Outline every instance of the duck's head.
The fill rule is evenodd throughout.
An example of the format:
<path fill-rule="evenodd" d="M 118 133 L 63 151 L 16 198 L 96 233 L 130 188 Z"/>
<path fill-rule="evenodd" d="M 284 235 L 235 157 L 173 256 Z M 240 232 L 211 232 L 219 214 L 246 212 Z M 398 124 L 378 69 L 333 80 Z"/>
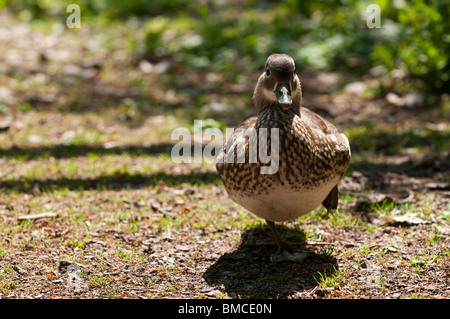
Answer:
<path fill-rule="evenodd" d="M 271 54 L 266 61 L 264 72 L 260 76 L 254 92 L 253 99 L 258 112 L 267 107 L 278 107 L 285 110 L 291 109 L 298 115 L 300 114 L 300 110 L 302 99 L 302 95 L 300 81 L 295 71 L 296 71 L 295 64 L 293 58 L 285 54 Z"/>

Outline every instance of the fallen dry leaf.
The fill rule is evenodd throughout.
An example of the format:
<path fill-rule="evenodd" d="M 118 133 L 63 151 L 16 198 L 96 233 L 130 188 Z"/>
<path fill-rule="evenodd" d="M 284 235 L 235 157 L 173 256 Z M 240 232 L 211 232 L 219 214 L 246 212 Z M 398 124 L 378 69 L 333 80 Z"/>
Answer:
<path fill-rule="evenodd" d="M 27 215 L 23 215 L 18 217 L 18 220 L 35 220 L 43 218 L 50 218 L 57 217 L 58 215 L 57 213 L 53 212 L 44 212 L 46 213 L 33 214 Z"/>
<path fill-rule="evenodd" d="M 404 215 L 391 217 L 395 224 L 401 224 L 414 225 L 423 224 L 430 223 L 416 216 L 418 215 L 411 213 L 407 213 Z"/>

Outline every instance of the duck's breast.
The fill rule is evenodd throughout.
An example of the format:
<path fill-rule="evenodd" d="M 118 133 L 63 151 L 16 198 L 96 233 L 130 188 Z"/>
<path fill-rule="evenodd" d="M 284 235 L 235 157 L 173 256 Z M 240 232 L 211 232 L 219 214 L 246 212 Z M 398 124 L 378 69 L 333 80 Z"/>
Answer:
<path fill-rule="evenodd" d="M 318 207 L 325 199 L 333 187 L 338 183 L 339 178 L 328 182 L 317 188 L 306 190 L 300 192 L 291 190 L 285 187 L 276 186 L 268 192 L 260 193 L 255 193 L 251 196 L 247 196 L 241 193 L 235 192 L 229 192 L 230 197 L 236 202 L 259 217 L 270 221 L 279 222 L 295 219 L 310 212 Z"/>

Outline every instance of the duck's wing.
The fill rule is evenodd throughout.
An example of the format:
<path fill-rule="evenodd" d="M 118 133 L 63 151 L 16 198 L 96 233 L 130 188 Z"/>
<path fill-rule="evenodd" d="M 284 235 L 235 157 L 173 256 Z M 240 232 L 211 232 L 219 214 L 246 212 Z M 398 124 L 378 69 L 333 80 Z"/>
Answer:
<path fill-rule="evenodd" d="M 222 148 L 218 155 L 216 162 L 216 167 L 220 172 L 221 164 L 233 161 L 234 163 L 238 157 L 242 156 L 241 152 L 248 152 L 248 149 L 246 149 L 246 145 L 248 145 L 249 133 L 248 129 L 253 129 L 257 121 L 258 117 L 255 116 L 248 119 L 235 128 L 232 134 L 226 143 Z M 227 159 L 227 151 L 232 150 L 234 151 L 232 158 L 228 157 Z"/>
<path fill-rule="evenodd" d="M 335 156 L 340 159 L 336 163 L 338 164 L 336 168 L 337 171 L 342 171 L 342 176 L 347 169 L 349 163 L 351 152 L 348 139 L 344 134 L 339 132 L 337 128 L 330 122 L 323 118 L 319 115 L 304 107 L 301 108 L 301 119 L 313 132 L 321 132 L 328 137 L 327 143 L 334 151 Z M 335 185 L 322 203 L 323 206 L 328 210 L 333 210 L 337 208 L 339 195 L 338 185 Z"/>
<path fill-rule="evenodd" d="M 338 130 L 333 124 L 314 112 L 305 107 L 301 107 L 301 120 L 309 127 L 311 131 L 316 132 L 321 132 L 330 138 L 334 145 L 334 149 L 337 151 L 347 153 L 348 151 L 348 157 L 349 159 L 351 154 L 350 145 L 348 139 L 344 134 L 339 132 Z"/>
<path fill-rule="evenodd" d="M 325 119 L 316 113 L 305 107 L 302 107 L 300 112 L 301 114 L 301 118 L 311 129 L 315 130 L 319 130 L 326 134 L 334 134 L 339 133 L 339 132 L 335 126 L 330 122 Z"/>

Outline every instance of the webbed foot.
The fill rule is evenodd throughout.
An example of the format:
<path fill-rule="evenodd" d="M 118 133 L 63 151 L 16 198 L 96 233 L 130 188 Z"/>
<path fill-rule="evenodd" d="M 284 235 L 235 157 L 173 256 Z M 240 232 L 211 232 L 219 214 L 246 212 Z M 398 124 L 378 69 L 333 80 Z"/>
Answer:
<path fill-rule="evenodd" d="M 291 251 L 290 249 L 283 248 L 285 249 L 278 250 L 277 254 L 273 254 L 270 258 L 273 263 L 292 262 L 301 262 L 305 259 L 310 255 L 308 252 L 295 251 Z"/>
<path fill-rule="evenodd" d="M 270 221 L 266 221 L 273 234 L 278 246 L 278 250 L 277 253 L 271 256 L 270 260 L 275 263 L 288 262 L 301 262 L 305 259 L 310 255 L 308 252 L 297 251 L 285 242 L 279 235 L 274 222 Z"/>

